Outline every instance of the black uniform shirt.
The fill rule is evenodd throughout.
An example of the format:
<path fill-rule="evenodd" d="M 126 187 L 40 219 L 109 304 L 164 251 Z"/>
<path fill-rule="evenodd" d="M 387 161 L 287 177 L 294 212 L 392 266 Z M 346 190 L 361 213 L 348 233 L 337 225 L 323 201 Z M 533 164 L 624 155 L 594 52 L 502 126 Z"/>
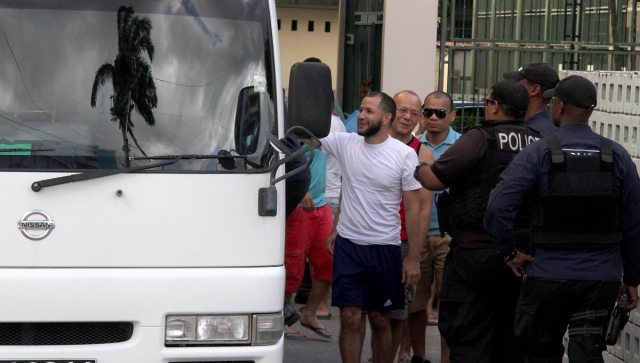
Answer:
<path fill-rule="evenodd" d="M 621 221 L 623 240 L 620 246 L 604 250 L 589 250 L 567 251 L 536 249 L 534 261 L 526 267 L 526 272 L 529 276 L 558 279 L 583 280 L 619 280 L 624 266 L 624 281 L 629 285 L 640 285 L 640 179 L 635 165 L 626 151 L 620 144 L 613 143 L 612 148 L 614 159 L 614 190 L 619 197 L 621 205 Z M 491 194 L 486 214 L 485 227 L 490 234 L 497 239 L 500 253 L 504 255 L 513 250 L 512 232 L 516 213 L 525 194 L 532 190 L 537 196 L 545 196 L 550 194 L 550 150 L 547 142 L 543 140 L 529 146 L 517 155 L 509 166 L 501 175 L 500 181 Z M 563 149 L 600 150 L 600 136 L 593 132 L 587 124 L 571 124 L 559 128 L 558 135 Z"/>

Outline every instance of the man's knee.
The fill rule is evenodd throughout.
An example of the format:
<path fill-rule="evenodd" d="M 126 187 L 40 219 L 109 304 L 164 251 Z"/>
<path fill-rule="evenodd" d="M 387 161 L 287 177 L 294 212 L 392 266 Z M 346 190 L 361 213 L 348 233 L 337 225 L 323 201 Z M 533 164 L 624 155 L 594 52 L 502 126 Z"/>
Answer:
<path fill-rule="evenodd" d="M 341 325 L 342 327 L 350 330 L 359 329 L 363 317 L 362 310 L 356 307 L 341 307 L 340 310 Z"/>
<path fill-rule="evenodd" d="M 369 319 L 372 329 L 376 330 L 380 330 L 389 329 L 390 325 L 388 313 L 385 313 L 376 311 L 372 311 L 370 312 L 369 313 Z"/>

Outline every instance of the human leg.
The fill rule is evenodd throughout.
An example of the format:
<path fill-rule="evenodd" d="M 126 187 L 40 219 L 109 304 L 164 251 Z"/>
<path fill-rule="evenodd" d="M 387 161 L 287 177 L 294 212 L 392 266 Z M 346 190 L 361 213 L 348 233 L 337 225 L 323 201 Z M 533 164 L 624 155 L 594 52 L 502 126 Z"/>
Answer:
<path fill-rule="evenodd" d="M 329 312 L 330 300 L 330 290 L 320 304 L 317 311 L 316 316 L 321 319 L 327 319 L 331 318 L 331 313 Z M 327 197 L 327 205 L 331 208 L 332 216 L 332 226 L 336 222 L 336 218 L 340 203 L 340 197 Z"/>
<path fill-rule="evenodd" d="M 449 345 L 450 349 L 450 360 L 455 363 L 468 362 L 478 363 L 483 362 L 490 363 L 503 362 L 495 359 L 495 348 L 500 342 L 497 338 L 499 331 L 497 324 L 497 316 L 502 313 L 497 307 L 497 302 L 499 298 L 496 274 L 505 265 L 500 261 L 493 261 L 497 256 L 494 249 L 463 249 L 458 247 L 452 249 L 447 256 L 440 294 L 439 329 Z M 517 360 L 511 359 L 504 362 L 512 363 Z"/>
<path fill-rule="evenodd" d="M 402 345 L 404 336 L 409 335 L 408 330 L 408 324 L 407 319 L 394 319 L 390 317 L 390 325 L 392 340 L 391 346 L 392 356 L 395 356 L 396 351 L 400 362 L 402 358 L 403 359 L 408 359 L 410 356 L 410 351 L 411 347 L 410 344 L 405 344 L 404 348 Z"/>
<path fill-rule="evenodd" d="M 369 272 L 366 289 L 367 293 L 365 301 L 367 310 L 375 312 L 369 314 L 369 320 L 372 326 L 372 349 L 374 356 L 374 362 L 386 362 L 387 353 L 392 361 L 396 353 L 408 314 L 407 301 L 413 300 L 415 293 L 415 288 L 406 289 L 402 281 L 402 247 L 388 246 L 373 246 L 368 250 Z M 384 325 L 390 325 L 389 318 L 392 314 L 398 321 L 395 338 L 391 337 L 391 329 L 389 328 L 390 343 L 394 343 L 380 348 L 376 345 L 386 341 L 384 337 L 387 329 Z M 376 327 L 372 325 L 379 322 L 378 336 L 373 334 Z M 378 361 L 377 352 L 383 354 Z M 405 244 L 406 249 L 408 252 L 408 244 Z"/>
<path fill-rule="evenodd" d="M 303 273 L 305 260 L 304 247 L 304 243 L 307 231 L 303 214 L 305 212 L 299 207 L 293 210 L 286 219 L 285 238 L 285 275 L 286 279 L 285 284 L 284 309 L 285 321 L 285 325 L 292 326 L 300 317 L 291 304 L 291 297 L 299 288 Z"/>
<path fill-rule="evenodd" d="M 413 349 L 413 355 L 418 357 L 422 361 L 426 358 L 426 345 L 427 311 L 427 306 L 430 299 L 431 291 L 430 292 L 431 285 L 430 283 L 433 279 L 433 271 L 430 259 L 430 252 L 427 245 L 428 241 L 426 238 L 421 249 L 420 272 L 420 277 L 416 289 L 415 297 L 411 303 L 409 303 L 408 308 L 409 315 L 408 320 L 408 329 L 411 341 L 411 346 Z"/>
<path fill-rule="evenodd" d="M 365 320 L 361 309 L 357 307 L 342 307 L 340 310 L 340 334 L 339 341 L 340 351 L 343 363 L 360 363 L 362 348 L 364 337 L 364 329 L 363 329 Z"/>
<path fill-rule="evenodd" d="M 449 246 L 451 238 L 447 233 L 443 237 L 439 236 L 430 236 L 431 262 L 433 270 L 434 280 L 434 288 L 433 294 L 438 296 L 442 283 L 445 260 L 449 250 Z"/>
<path fill-rule="evenodd" d="M 410 358 L 411 348 L 410 341 L 402 345 L 404 336 L 409 336 L 408 329 L 408 303 L 413 300 L 415 296 L 414 289 L 409 290 L 405 288 L 405 305 L 401 308 L 390 311 L 389 315 L 392 337 L 392 355 L 395 356 L 397 351 L 399 362 L 401 358 Z M 408 245 L 407 241 L 401 241 L 401 256 L 403 260 L 408 252 Z"/>
<path fill-rule="evenodd" d="M 427 317 L 427 324 L 430 325 L 437 325 L 437 319 L 433 311 L 433 307 L 436 294 L 436 282 L 434 278 L 431 282 L 430 287 L 430 295 L 429 299 L 427 303 L 426 311 Z"/>
<path fill-rule="evenodd" d="M 326 338 L 330 338 L 332 334 L 319 320 L 316 314 L 318 310 L 318 307 L 330 290 L 330 283 L 326 281 L 314 280 L 313 281 L 311 292 L 309 295 L 307 304 L 304 308 L 300 309 L 300 317 L 299 321 L 301 325 L 313 331 L 319 335 Z"/>
<path fill-rule="evenodd" d="M 392 349 L 392 340 L 390 322 L 387 312 L 371 311 L 369 313 L 369 321 L 372 332 L 372 339 L 371 346 L 372 344 L 373 362 L 376 363 L 392 363 L 395 353 Z"/>
<path fill-rule="evenodd" d="M 450 363 L 450 350 L 445 338 L 441 335 L 440 334 L 440 339 L 441 359 L 441 363 Z"/>
<path fill-rule="evenodd" d="M 517 346 L 524 354 L 526 363 L 561 363 L 565 348 L 562 341 L 570 319 L 573 294 L 565 288 L 563 282 L 557 281 L 540 280 L 529 276 L 522 286 L 519 300 L 516 309 L 514 327 Z"/>
<path fill-rule="evenodd" d="M 606 348 L 604 341 L 604 337 L 607 327 L 609 314 L 611 313 L 612 303 L 616 299 L 620 283 L 616 282 L 590 281 L 575 281 L 569 283 L 576 289 L 579 302 L 574 310 L 569 323 L 569 342 L 567 351 L 570 362 L 578 362 L 599 363 L 603 362 L 602 353 Z"/>
<path fill-rule="evenodd" d="M 431 252 L 431 260 L 434 273 L 434 277 L 432 293 L 432 299 L 439 295 L 442 283 L 445 260 L 449 250 L 449 246 L 452 238 L 446 233 L 443 237 L 439 236 L 430 236 L 429 239 L 430 239 L 428 247 Z M 444 337 L 440 334 L 441 359 L 441 363 L 449 363 L 449 348 Z M 438 321 L 434 318 L 433 322 L 437 325 Z M 429 303 L 430 308 L 434 303 Z M 439 301 L 435 303 L 439 305 Z"/>
<path fill-rule="evenodd" d="M 410 361 L 412 354 L 411 338 L 408 323 L 408 321 L 403 330 L 403 336 L 400 342 L 400 346 L 398 352 L 399 362 L 401 361 L 400 358 L 405 361 Z"/>
<path fill-rule="evenodd" d="M 300 321 L 302 325 L 311 329 L 320 335 L 326 337 L 330 337 L 331 333 L 319 322 L 316 315 L 319 307 L 328 294 L 332 278 L 333 258 L 326 250 L 325 245 L 325 241 L 330 235 L 333 225 L 331 208 L 327 205 L 315 208 L 315 209 L 311 212 L 307 212 L 309 218 L 308 223 L 310 244 L 308 251 L 309 260 L 311 264 L 313 279 L 311 291 L 308 298 L 307 304 L 302 311 Z"/>
<path fill-rule="evenodd" d="M 360 254 L 361 246 L 358 246 L 337 234 L 335 245 L 334 254 L 332 296 L 332 305 L 340 307 L 340 330 L 339 345 L 343 363 L 360 363 L 360 359 L 365 332 L 365 320 L 362 308 L 365 293 L 364 289 L 366 273 L 366 267 L 362 263 Z"/>

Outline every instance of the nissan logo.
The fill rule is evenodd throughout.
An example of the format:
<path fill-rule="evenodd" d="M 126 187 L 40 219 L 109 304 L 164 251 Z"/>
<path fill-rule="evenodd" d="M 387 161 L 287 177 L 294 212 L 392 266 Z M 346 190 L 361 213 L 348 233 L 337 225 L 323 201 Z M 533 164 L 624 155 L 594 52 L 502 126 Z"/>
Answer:
<path fill-rule="evenodd" d="M 24 215 L 18 222 L 18 228 L 25 237 L 32 240 L 41 240 L 47 237 L 55 227 L 55 223 L 47 213 L 41 210 L 31 210 Z"/>

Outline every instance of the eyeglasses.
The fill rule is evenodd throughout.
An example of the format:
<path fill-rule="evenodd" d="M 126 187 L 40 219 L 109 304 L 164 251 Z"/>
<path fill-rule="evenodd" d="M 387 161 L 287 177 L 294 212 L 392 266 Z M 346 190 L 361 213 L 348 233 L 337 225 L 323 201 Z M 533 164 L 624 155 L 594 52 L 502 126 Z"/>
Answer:
<path fill-rule="evenodd" d="M 492 104 L 498 105 L 500 103 L 499 101 L 487 98 L 486 100 L 485 98 L 485 106 L 489 106 L 487 105 Z"/>
<path fill-rule="evenodd" d="M 442 109 L 437 109 L 425 108 L 423 111 L 423 115 L 428 118 L 430 118 L 434 113 L 438 119 L 444 119 L 449 112 L 449 111 Z"/>
<path fill-rule="evenodd" d="M 420 117 L 420 113 L 416 111 L 411 110 L 404 108 L 397 108 L 396 110 L 398 114 L 405 114 L 409 113 L 411 118 L 418 118 Z"/>

